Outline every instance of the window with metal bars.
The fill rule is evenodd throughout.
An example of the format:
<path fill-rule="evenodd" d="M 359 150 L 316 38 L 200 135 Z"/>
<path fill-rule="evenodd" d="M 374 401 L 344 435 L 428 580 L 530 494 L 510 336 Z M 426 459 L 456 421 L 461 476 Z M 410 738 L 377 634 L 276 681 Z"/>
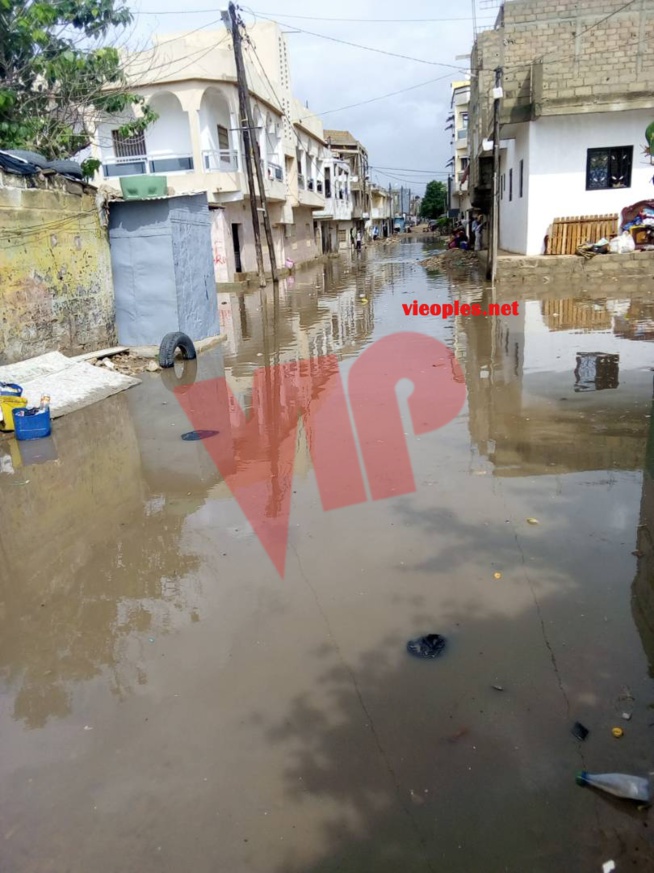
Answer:
<path fill-rule="evenodd" d="M 586 190 L 602 190 L 616 188 L 626 188 L 631 187 L 631 180 L 633 157 L 633 146 L 624 146 L 608 148 L 595 148 L 587 150 L 586 184 Z"/>
<path fill-rule="evenodd" d="M 111 131 L 114 153 L 116 158 L 144 157 L 146 153 L 145 137 L 143 132 L 127 136 L 122 135 L 118 130 Z"/>

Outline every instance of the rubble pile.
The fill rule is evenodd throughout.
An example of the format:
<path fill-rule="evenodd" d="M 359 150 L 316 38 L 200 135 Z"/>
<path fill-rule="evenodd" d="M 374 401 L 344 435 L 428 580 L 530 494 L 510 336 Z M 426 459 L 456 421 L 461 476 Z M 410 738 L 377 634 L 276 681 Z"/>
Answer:
<path fill-rule="evenodd" d="M 105 367 L 125 375 L 132 376 L 146 371 L 151 372 L 156 372 L 161 370 L 161 368 L 155 359 L 139 355 L 129 350 L 109 357 L 91 358 L 88 362 L 99 367 Z"/>
<path fill-rule="evenodd" d="M 420 265 L 428 269 L 445 269 L 454 267 L 471 266 L 479 266 L 479 259 L 477 253 L 470 251 L 457 248 L 455 249 L 448 249 L 440 253 L 419 261 Z"/>

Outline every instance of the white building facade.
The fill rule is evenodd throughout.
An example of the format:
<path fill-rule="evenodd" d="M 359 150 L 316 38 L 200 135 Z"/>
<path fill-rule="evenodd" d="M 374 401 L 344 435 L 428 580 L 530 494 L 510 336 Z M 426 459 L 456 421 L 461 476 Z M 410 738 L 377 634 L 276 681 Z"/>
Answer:
<path fill-rule="evenodd" d="M 240 126 L 235 64 L 227 31 L 185 34 L 155 38 L 153 49 L 128 56 L 125 62 L 131 90 L 141 95 L 160 117 L 139 136 L 121 137 L 120 127 L 135 116 L 107 118 L 98 126 L 91 153 L 102 164 L 94 182 L 121 191 L 121 177 L 165 176 L 168 194 L 206 191 L 213 216 L 213 245 L 216 282 L 230 282 L 257 269 L 248 187 Z M 244 43 L 247 81 L 260 152 L 277 265 L 283 267 L 286 262 L 300 263 L 317 256 L 322 250 L 319 226 L 313 215 L 325 206 L 323 164 L 326 148 L 320 120 L 292 98 L 286 41 L 275 22 L 260 22 L 247 30 L 252 44 Z M 261 222 L 264 263 L 269 268 L 268 252 Z"/>
<path fill-rule="evenodd" d="M 596 0 L 557 0 L 557 4 L 545 4 L 540 0 L 508 0 L 502 4 L 494 27 L 477 35 L 470 66 L 478 72 L 471 81 L 469 114 L 471 205 L 489 214 L 492 188 L 493 101 L 496 69 L 501 77 L 500 116 L 500 188 L 499 243 L 502 250 L 531 256 L 543 254 L 555 218 L 612 216 L 617 232 L 622 209 L 654 197 L 652 160 L 647 152 L 646 128 L 654 121 L 654 97 L 647 72 L 654 68 L 654 48 L 646 37 L 653 23 L 651 3 L 629 3 L 609 9 Z"/>

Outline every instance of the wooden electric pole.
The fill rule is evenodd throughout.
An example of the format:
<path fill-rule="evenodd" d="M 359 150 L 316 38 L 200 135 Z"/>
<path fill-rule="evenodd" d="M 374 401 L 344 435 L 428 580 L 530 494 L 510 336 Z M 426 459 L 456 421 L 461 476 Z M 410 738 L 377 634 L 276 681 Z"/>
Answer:
<path fill-rule="evenodd" d="M 236 67 L 239 102 L 239 112 L 241 120 L 244 153 L 250 198 L 253 230 L 260 287 L 264 287 L 266 283 L 256 192 L 254 181 L 253 162 L 257 178 L 259 197 L 263 214 L 264 226 L 269 253 L 272 280 L 276 283 L 278 279 L 275 253 L 265 193 L 260 151 L 259 145 L 255 130 L 244 65 L 242 49 L 242 36 L 234 2 L 229 2 L 229 12 Z"/>
<path fill-rule="evenodd" d="M 502 68 L 498 67 L 495 71 L 493 139 L 493 167 L 492 190 L 491 219 L 491 237 L 489 243 L 489 252 L 487 272 L 487 279 L 491 280 L 493 286 L 495 285 L 499 244 L 500 192 L 500 107 L 502 92 Z"/>

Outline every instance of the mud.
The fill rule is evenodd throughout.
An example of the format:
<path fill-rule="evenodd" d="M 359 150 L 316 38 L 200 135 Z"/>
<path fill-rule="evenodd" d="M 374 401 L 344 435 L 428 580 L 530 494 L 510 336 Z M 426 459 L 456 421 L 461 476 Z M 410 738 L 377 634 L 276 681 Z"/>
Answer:
<path fill-rule="evenodd" d="M 654 870 L 652 814 L 575 785 L 575 771 L 645 773 L 653 772 L 654 690 L 654 444 L 652 389 L 653 297 L 641 288 L 619 287 L 609 298 L 573 288 L 516 292 L 518 317 L 406 318 L 401 302 L 487 302 L 489 293 L 475 270 L 457 276 L 429 273 L 417 261 L 438 252 L 434 244 L 411 238 L 299 273 L 274 290 L 218 295 L 226 343 L 199 356 L 196 369 L 151 374 L 136 388 L 55 422 L 52 438 L 37 448 L 0 440 L 0 869 L 18 873 L 178 873 L 326 873 L 330 871 L 514 871 L 591 873 L 612 857 L 619 870 Z M 302 427 L 297 438 L 286 572 L 281 579 L 208 454 L 207 442 L 180 439 L 192 427 L 173 391 L 176 386 L 224 376 L 244 410 L 253 409 L 252 379 L 260 367 L 336 354 L 344 377 L 364 350 L 381 337 L 406 329 L 436 336 L 455 353 L 465 376 L 468 403 L 454 421 L 431 433 L 407 436 L 416 492 L 324 512 Z M 619 372 L 598 385 L 591 370 L 575 377 L 578 353 L 619 354 Z M 406 640 L 433 631 L 449 640 L 441 658 L 421 661 L 406 654 Z M 591 731 L 583 744 L 570 734 L 576 720 Z M 404 407 L 411 387 L 401 382 L 397 390 Z"/>

